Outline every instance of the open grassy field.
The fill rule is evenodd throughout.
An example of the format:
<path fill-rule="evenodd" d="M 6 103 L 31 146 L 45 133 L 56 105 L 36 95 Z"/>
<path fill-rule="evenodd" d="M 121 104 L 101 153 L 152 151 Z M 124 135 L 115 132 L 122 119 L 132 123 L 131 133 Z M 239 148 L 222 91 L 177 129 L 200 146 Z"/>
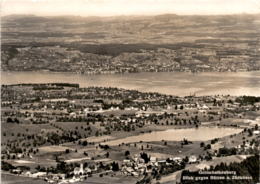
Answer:
<path fill-rule="evenodd" d="M 16 140 L 20 138 L 18 137 L 22 135 L 22 134 L 26 135 L 39 134 L 44 131 L 54 131 L 54 132 L 58 130 L 49 124 L 22 124 L 6 123 L 2 123 L 1 126 L 1 133 L 2 131 L 1 138 L 1 142 L 4 143 L 8 140 Z"/>
<path fill-rule="evenodd" d="M 44 147 L 40 147 L 39 150 L 41 152 L 45 153 L 46 151 L 46 153 L 61 152 L 65 152 L 66 149 L 71 149 L 69 147 L 59 146 L 42 146 Z"/>
<path fill-rule="evenodd" d="M 5 173 L 2 173 L 1 176 L 1 184 L 46 184 L 48 183 L 42 180 L 26 177 L 18 176 Z"/>

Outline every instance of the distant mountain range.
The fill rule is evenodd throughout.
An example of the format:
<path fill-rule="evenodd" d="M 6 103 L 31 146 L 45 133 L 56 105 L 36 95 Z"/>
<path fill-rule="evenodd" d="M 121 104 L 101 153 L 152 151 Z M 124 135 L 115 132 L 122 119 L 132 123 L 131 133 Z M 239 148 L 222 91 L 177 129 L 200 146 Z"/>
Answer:
<path fill-rule="evenodd" d="M 11 15 L 2 17 L 2 27 L 3 43 L 18 42 L 41 42 L 43 37 L 51 37 L 53 41 L 64 42 L 77 42 L 94 44 L 113 43 L 120 43 L 124 44 L 135 43 L 148 43 L 157 44 L 166 43 L 171 44 L 181 42 L 191 42 L 202 39 L 238 39 L 242 38 L 249 39 L 258 37 L 260 28 L 260 14 L 252 15 L 245 14 L 239 15 L 200 16 L 180 16 L 173 14 L 164 14 L 166 15 L 150 16 L 131 16 L 109 17 L 91 17 L 69 16 L 45 17 L 30 15 Z"/>

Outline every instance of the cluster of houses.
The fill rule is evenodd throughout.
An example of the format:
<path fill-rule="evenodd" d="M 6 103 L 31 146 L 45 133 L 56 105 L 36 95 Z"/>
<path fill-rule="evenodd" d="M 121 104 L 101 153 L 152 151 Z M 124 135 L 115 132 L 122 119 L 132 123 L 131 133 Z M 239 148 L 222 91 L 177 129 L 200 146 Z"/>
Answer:
<path fill-rule="evenodd" d="M 69 183 L 73 183 L 84 180 L 92 174 L 95 173 L 97 173 L 97 167 L 95 167 L 91 169 L 88 167 L 83 168 L 85 167 L 84 166 L 82 162 L 79 167 L 75 167 L 74 170 L 69 174 L 73 177 L 67 178 L 65 173 L 55 173 L 43 171 L 30 171 L 19 166 L 12 170 L 11 173 L 19 175 L 26 177 L 42 179 L 45 181 L 47 181 L 49 183 L 57 183 L 62 184 Z"/>
<path fill-rule="evenodd" d="M 29 70 L 36 69 L 56 71 L 75 72 L 80 73 L 95 74 L 141 72 L 146 71 L 154 72 L 183 71 L 189 72 L 218 71 L 245 71 L 259 68 L 258 63 L 254 61 L 255 56 L 248 52 L 249 48 L 247 48 L 242 52 L 239 48 L 234 48 L 229 44 L 223 48 L 223 45 L 219 45 L 217 50 L 215 47 L 199 48 L 183 47 L 177 50 L 173 49 L 159 48 L 156 50 L 148 50 L 142 49 L 138 52 L 124 52 L 115 57 L 104 55 L 89 53 L 84 53 L 77 50 L 69 50 L 63 47 L 58 46 L 50 47 L 31 47 L 17 48 L 17 54 L 7 63 L 9 53 L 4 51 L 2 52 L 3 58 L 2 66 L 4 70 L 12 69 L 13 70 Z"/>
<path fill-rule="evenodd" d="M 65 173 L 55 173 L 43 171 L 31 171 L 27 168 L 23 168 L 23 166 L 19 166 L 11 170 L 11 173 L 26 177 L 41 179 L 45 180 L 49 183 L 59 183 L 57 184 L 73 183 L 85 180 L 93 174 L 99 174 L 109 173 L 113 172 L 112 169 L 103 171 L 101 172 L 96 165 L 93 167 L 84 167 L 84 163 L 80 163 L 80 165 L 76 167 L 69 173 L 71 177 L 67 177 Z M 146 163 L 144 159 L 140 157 L 141 156 L 136 154 L 132 157 L 128 157 L 122 161 L 121 166 L 120 173 L 126 176 L 130 176 L 137 177 L 142 176 L 147 173 L 147 174 L 151 174 L 153 170 L 165 166 L 170 166 L 173 162 L 180 165 L 184 158 L 177 157 L 160 160 L 154 156 L 149 157 L 149 161 Z M 188 162 L 190 164 L 199 162 L 196 156 L 193 155 L 189 157 Z"/>
<path fill-rule="evenodd" d="M 148 162 L 146 163 L 145 164 L 145 160 L 138 155 L 136 153 L 133 158 L 124 159 L 122 163 L 121 171 L 124 175 L 137 177 L 142 176 L 147 173 L 152 173 L 153 169 L 157 169 L 164 166 L 169 166 L 173 163 L 175 163 L 181 165 L 181 163 L 183 160 L 184 159 L 180 157 L 176 157 L 165 159 L 158 159 L 157 157 L 151 156 Z M 198 158 L 194 155 L 191 155 L 188 159 L 188 163 L 193 164 L 198 162 Z"/>
<path fill-rule="evenodd" d="M 65 178 L 66 175 L 63 173 L 53 174 L 55 173 L 40 172 L 34 171 L 36 172 L 29 171 L 22 168 L 18 166 L 17 168 L 12 170 L 11 173 L 21 176 L 33 178 L 42 179 L 50 183 L 63 183 L 60 181 L 67 181 L 71 183 L 73 183 L 77 181 L 79 181 L 79 179 L 74 178 L 67 180 Z"/>

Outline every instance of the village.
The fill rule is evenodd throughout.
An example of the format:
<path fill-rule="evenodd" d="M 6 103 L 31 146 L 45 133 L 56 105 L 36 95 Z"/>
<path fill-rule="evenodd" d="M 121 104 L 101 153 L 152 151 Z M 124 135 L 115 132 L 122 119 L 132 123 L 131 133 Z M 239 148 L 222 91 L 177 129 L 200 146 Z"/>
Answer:
<path fill-rule="evenodd" d="M 142 49 L 137 52 L 127 52 L 121 53 L 115 57 L 108 55 L 102 55 L 91 53 L 85 53 L 75 49 L 70 49 L 61 46 L 37 47 L 9 48 L 11 49 L 2 52 L 2 56 L 3 60 L 2 65 L 3 70 L 12 71 L 12 70 L 21 71 L 43 70 L 47 71 L 66 72 L 86 74 L 106 74 L 127 73 L 150 72 L 170 72 L 174 71 L 187 72 L 228 72 L 226 71 L 232 72 L 251 71 L 259 69 L 258 58 L 257 54 L 251 51 L 251 46 L 245 45 L 241 48 L 233 47 L 229 43 L 222 45 L 214 44 L 210 47 L 204 48 L 188 47 L 181 47 L 175 50 L 164 48 L 160 48 L 153 50 L 148 50 Z M 11 67 L 15 65 L 15 68 Z"/>
<path fill-rule="evenodd" d="M 244 158 L 259 151 L 259 119 L 260 101 L 259 97 L 246 96 L 238 97 L 218 95 L 214 96 L 192 96 L 180 97 L 155 93 L 143 93 L 138 91 L 114 88 L 97 87 L 81 88 L 78 84 L 60 83 L 49 83 L 47 84 L 32 84 L 2 85 L 1 97 L 2 147 L 2 171 L 16 175 L 31 178 L 37 178 L 50 183 L 70 183 L 92 181 L 102 178 L 115 183 L 127 178 L 134 183 L 148 183 L 159 182 L 172 173 L 204 163 L 205 167 L 215 164 L 215 160 L 225 160 L 226 156 L 233 159 Z M 200 131 L 202 140 L 189 138 L 194 131 L 200 138 Z M 158 132 L 165 133 L 165 137 L 155 136 Z M 183 131 L 179 134 L 183 136 L 177 139 L 178 131 Z M 167 133 L 170 129 L 174 133 Z M 221 132 L 221 136 L 215 133 Z"/>

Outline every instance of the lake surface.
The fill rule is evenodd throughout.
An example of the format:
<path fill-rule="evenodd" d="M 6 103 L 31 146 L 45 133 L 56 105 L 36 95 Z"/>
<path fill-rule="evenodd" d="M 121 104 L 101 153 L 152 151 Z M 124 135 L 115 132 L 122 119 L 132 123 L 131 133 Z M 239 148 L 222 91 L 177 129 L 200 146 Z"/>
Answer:
<path fill-rule="evenodd" d="M 211 140 L 215 138 L 219 138 L 227 136 L 234 134 L 240 133 L 243 129 L 228 128 L 212 127 L 201 127 L 197 128 L 177 129 L 171 129 L 163 131 L 155 131 L 150 133 L 146 133 L 135 136 L 132 136 L 120 139 L 109 141 L 104 144 L 112 145 L 116 145 L 124 143 L 130 143 L 144 141 L 142 142 L 160 141 L 164 140 L 169 141 L 180 141 L 184 139 L 184 138 L 189 140 L 190 141 L 204 141 Z"/>
<path fill-rule="evenodd" d="M 111 87 L 115 87 L 138 90 L 144 92 L 156 92 L 173 95 L 186 96 L 191 94 L 202 95 L 210 95 L 221 94 L 228 95 L 228 94 L 237 96 L 242 95 L 249 95 L 260 96 L 260 71 L 248 72 L 238 72 L 234 73 L 228 72 L 218 73 L 220 72 L 201 73 L 191 74 L 193 73 L 173 72 L 147 73 L 146 72 L 129 74 L 109 74 L 91 75 L 67 73 L 59 73 L 38 71 L 36 72 L 1 72 L 1 80 L 2 84 L 32 83 L 68 82 L 69 83 L 79 83 L 81 87 L 98 86 Z"/>

